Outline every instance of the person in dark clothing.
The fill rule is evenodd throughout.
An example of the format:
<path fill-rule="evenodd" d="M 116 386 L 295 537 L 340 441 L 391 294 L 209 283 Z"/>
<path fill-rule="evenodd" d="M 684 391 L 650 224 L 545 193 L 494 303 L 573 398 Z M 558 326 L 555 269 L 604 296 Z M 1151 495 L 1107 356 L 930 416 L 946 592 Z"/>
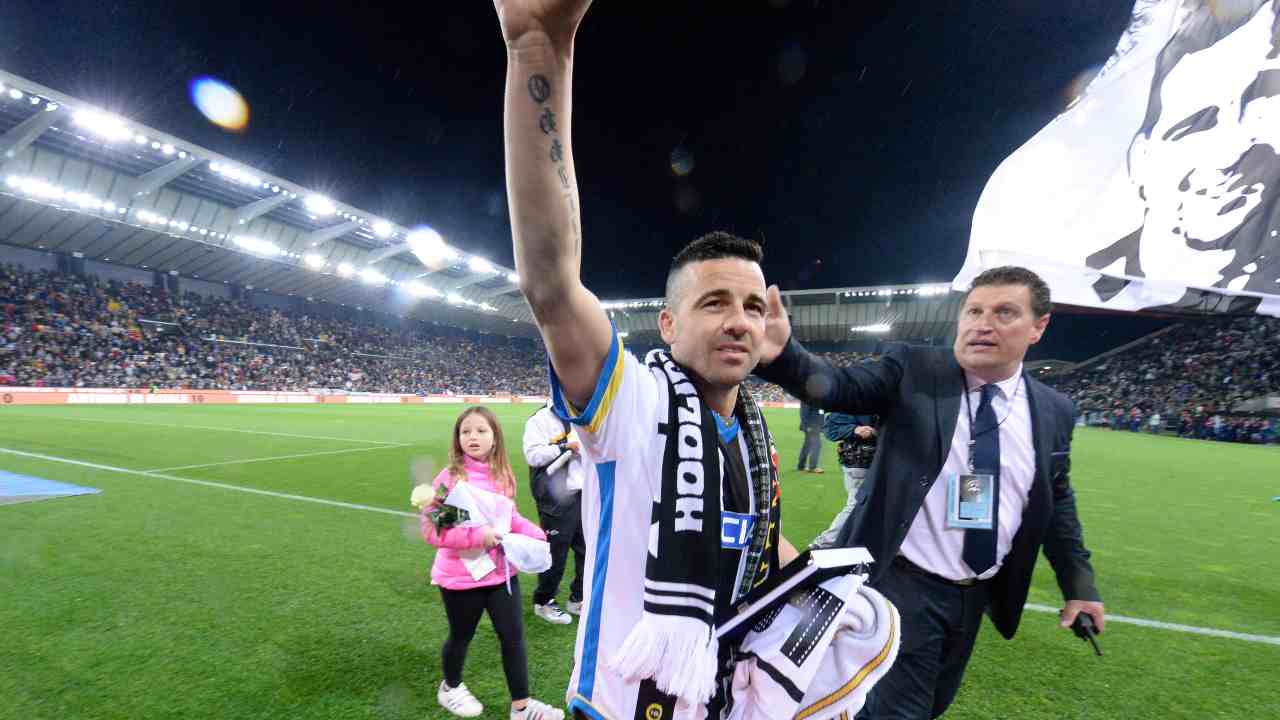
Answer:
<path fill-rule="evenodd" d="M 878 414 L 882 419 L 877 450 L 863 494 L 841 533 L 840 545 L 865 547 L 875 559 L 869 582 L 901 610 L 903 641 L 895 665 L 872 692 L 859 719 L 925 720 L 943 715 L 956 695 L 985 614 L 1003 636 L 1011 638 L 1020 624 L 1038 552 L 1042 549 L 1052 566 L 1065 602 L 1060 614 L 1060 627 L 1069 628 L 1081 612 L 1090 615 L 1098 631 L 1104 630 L 1105 614 L 1084 540 L 1069 475 L 1074 412 L 1070 399 L 1027 374 L 1023 363 L 1028 347 L 1039 341 L 1050 321 L 1051 300 L 1047 283 L 1025 268 L 1005 267 L 988 270 L 976 277 L 961 306 L 956 339 L 951 349 L 890 343 L 880 361 L 838 368 L 806 351 L 791 335 L 777 289 L 769 292 L 770 342 L 755 373 L 803 400 L 834 412 Z"/>
<path fill-rule="evenodd" d="M 804 435 L 804 439 L 797 463 L 797 470 L 815 473 L 824 473 L 821 463 L 823 417 L 823 411 L 816 406 L 802 403 L 800 409 L 800 430 Z"/>

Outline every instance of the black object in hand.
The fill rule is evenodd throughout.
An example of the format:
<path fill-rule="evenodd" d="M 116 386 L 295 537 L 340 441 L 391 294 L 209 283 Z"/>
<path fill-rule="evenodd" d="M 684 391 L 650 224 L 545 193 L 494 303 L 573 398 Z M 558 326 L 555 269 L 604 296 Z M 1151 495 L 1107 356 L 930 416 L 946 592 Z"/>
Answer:
<path fill-rule="evenodd" d="M 1092 646 L 1097 656 L 1102 656 L 1102 652 L 1096 640 L 1097 629 L 1093 620 L 1092 616 L 1084 612 L 1080 612 L 1072 624 L 1071 628 L 1075 635 L 1083 640 L 1087 640 Z"/>

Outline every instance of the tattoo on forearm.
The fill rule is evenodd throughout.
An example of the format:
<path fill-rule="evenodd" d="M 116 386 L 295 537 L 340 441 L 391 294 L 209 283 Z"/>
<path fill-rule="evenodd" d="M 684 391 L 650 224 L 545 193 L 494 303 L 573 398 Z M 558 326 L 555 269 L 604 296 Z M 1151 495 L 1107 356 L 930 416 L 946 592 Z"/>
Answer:
<path fill-rule="evenodd" d="M 546 77 L 540 74 L 534 74 L 529 78 L 528 85 L 528 90 L 532 98 L 536 103 L 540 104 L 546 101 L 551 95 L 551 86 Z"/>
<path fill-rule="evenodd" d="M 539 126 L 543 133 L 548 135 L 557 132 L 556 117 L 552 109 L 547 106 L 539 118 Z"/>
<path fill-rule="evenodd" d="M 558 135 L 559 130 L 556 114 L 549 106 L 544 106 L 538 118 L 538 127 L 543 134 L 550 137 L 549 158 L 556 167 L 556 172 L 561 184 L 570 213 L 570 229 L 573 240 L 573 251 L 576 257 L 581 255 L 581 230 L 578 217 L 579 213 L 569 173 L 565 163 L 565 149 Z M 547 101 L 552 95 L 552 88 L 548 79 L 539 73 L 529 76 L 527 88 L 531 98 L 539 105 Z"/>

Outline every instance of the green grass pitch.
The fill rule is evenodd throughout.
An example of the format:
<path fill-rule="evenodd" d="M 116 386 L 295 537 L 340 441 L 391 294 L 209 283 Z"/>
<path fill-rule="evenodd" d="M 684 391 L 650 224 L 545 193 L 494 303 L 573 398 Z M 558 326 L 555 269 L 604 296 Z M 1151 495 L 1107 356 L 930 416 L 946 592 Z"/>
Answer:
<path fill-rule="evenodd" d="M 445 621 L 438 593 L 428 582 L 432 554 L 412 518 L 0 453 L 0 469 L 101 488 L 103 494 L 0 507 L 0 719 L 177 718 L 444 718 L 435 702 Z M 1108 610 L 1118 615 L 1274 637 L 1280 636 L 1280 504 L 1280 450 L 1081 429 L 1074 449 L 1074 480 L 1084 527 Z M 167 471 L 172 476 L 402 511 L 408 508 L 414 465 L 439 467 L 458 406 L 349 406 L 11 407 L 0 409 L 0 447 L 110 467 L 146 470 L 208 465 Z M 1046 613 L 1028 612 L 1017 639 L 1006 642 L 986 626 L 950 718 L 1280 718 L 1280 646 L 1114 623 L 1101 639 L 1106 656 L 1098 658 Z M 791 471 L 800 440 L 795 410 L 768 413 L 782 453 L 784 533 L 799 546 L 821 531 L 844 499 L 833 446 L 824 448 L 825 476 Z M 553 627 L 532 616 L 526 596 L 526 626 L 534 695 L 558 704 L 566 688 L 576 626 Z M 507 699 L 495 638 L 486 620 L 472 645 L 465 679 L 487 708 L 485 717 L 504 717 Z M 520 477 L 522 511 L 535 518 L 517 446 L 530 406 L 497 406 Z M 1046 562 L 1040 561 L 1031 600 L 1048 606 L 1061 603 Z"/>

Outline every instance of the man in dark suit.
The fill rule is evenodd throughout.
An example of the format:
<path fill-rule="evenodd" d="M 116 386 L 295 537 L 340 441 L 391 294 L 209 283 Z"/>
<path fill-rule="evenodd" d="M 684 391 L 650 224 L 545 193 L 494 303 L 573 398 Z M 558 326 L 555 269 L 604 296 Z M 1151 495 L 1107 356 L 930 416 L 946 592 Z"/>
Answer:
<path fill-rule="evenodd" d="M 1021 267 L 989 269 L 975 279 L 962 305 L 953 350 L 890 344 L 879 361 L 840 369 L 807 352 L 793 338 L 775 288 L 769 292 L 770 345 L 756 373 L 803 400 L 836 412 L 878 414 L 881 420 L 877 453 L 857 503 L 841 534 L 841 544 L 866 547 L 876 559 L 870 582 L 898 606 L 902 619 L 902 646 L 895 666 L 874 689 L 860 718 L 933 718 L 942 714 L 956 695 L 984 610 L 1007 639 L 1018 627 L 1039 548 L 1043 547 L 1066 601 L 1059 622 L 1068 628 L 1080 612 L 1088 613 L 1101 631 L 1105 617 L 1082 535 L 1069 475 L 1073 412 L 1069 399 L 1032 378 L 1021 366 L 1028 347 L 1039 341 L 1049 322 L 1049 288 L 1037 275 Z"/>
<path fill-rule="evenodd" d="M 798 459 L 797 470 L 815 473 L 824 473 L 821 466 L 822 432 L 824 424 L 824 418 L 822 410 L 817 406 L 802 402 L 800 409 L 800 429 L 804 436 L 803 444 Z"/>

